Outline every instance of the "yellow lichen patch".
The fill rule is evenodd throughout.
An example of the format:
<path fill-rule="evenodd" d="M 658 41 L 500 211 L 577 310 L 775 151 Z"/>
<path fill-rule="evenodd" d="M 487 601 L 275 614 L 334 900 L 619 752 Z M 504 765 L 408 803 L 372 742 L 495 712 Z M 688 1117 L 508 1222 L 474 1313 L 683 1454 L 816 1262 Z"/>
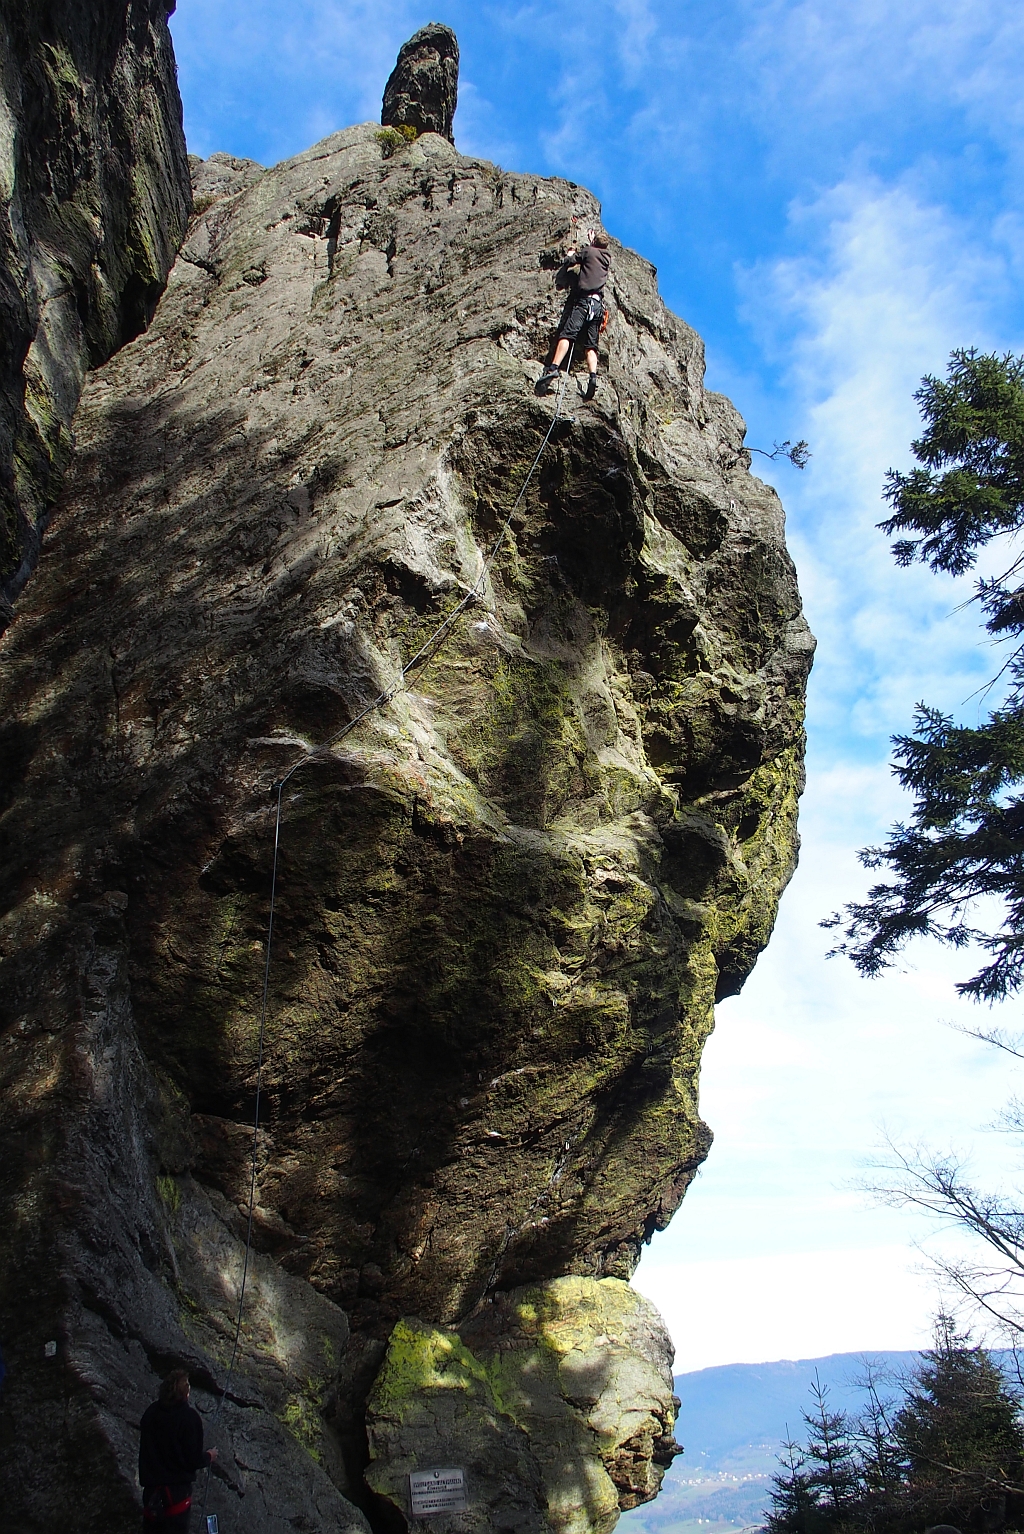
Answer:
<path fill-rule="evenodd" d="M 304 1392 L 290 1395 L 283 1409 L 279 1414 L 279 1418 L 288 1430 L 317 1463 L 321 1463 L 322 1455 L 320 1444 L 323 1427 L 320 1412 L 320 1400 L 324 1382 L 310 1379 Z"/>
<path fill-rule="evenodd" d="M 606 1342 L 620 1342 L 625 1339 L 627 1323 L 636 1312 L 637 1295 L 627 1282 L 617 1279 L 601 1279 L 567 1276 L 525 1292 L 515 1308 L 516 1318 L 522 1329 L 560 1357 L 575 1349 L 588 1352 L 599 1337 Z"/>
<path fill-rule="evenodd" d="M 434 1389 L 467 1391 L 490 1388 L 486 1370 L 461 1342 L 455 1333 L 404 1318 L 397 1323 L 390 1337 L 385 1363 L 377 1377 L 372 1392 L 372 1410 L 387 1415 L 398 1414 L 423 1392 Z"/>
<path fill-rule="evenodd" d="M 156 1180 L 157 1191 L 162 1201 L 173 1214 L 180 1208 L 181 1196 L 177 1181 L 173 1176 L 159 1175 Z"/>

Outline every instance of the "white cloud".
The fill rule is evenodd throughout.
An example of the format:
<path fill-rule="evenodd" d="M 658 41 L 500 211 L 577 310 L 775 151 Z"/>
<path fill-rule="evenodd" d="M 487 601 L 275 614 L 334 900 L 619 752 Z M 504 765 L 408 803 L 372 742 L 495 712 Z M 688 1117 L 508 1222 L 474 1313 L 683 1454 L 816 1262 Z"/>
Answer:
<path fill-rule="evenodd" d="M 742 275 L 745 314 L 785 376 L 794 414 L 793 434 L 809 438 L 814 456 L 804 478 L 785 481 L 791 545 L 798 564 L 809 617 L 821 643 L 812 688 L 812 718 L 836 749 L 851 748 L 857 739 L 877 756 L 885 752 L 889 733 L 909 727 L 913 704 L 922 698 L 955 712 L 1000 662 L 982 641 L 976 608 L 955 612 L 973 585 L 937 577 L 922 568 L 899 570 L 893 564 L 886 539 L 875 527 L 887 511 L 881 496 L 886 470 L 911 463 L 909 444 L 921 427 L 913 394 L 924 372 L 943 373 L 950 350 L 961 345 L 1008 347 L 1014 338 L 1000 333 L 998 317 L 1011 280 L 1005 253 L 982 241 L 945 209 L 921 202 L 911 187 L 867 177 L 838 185 L 813 203 L 793 208 L 792 236 L 802 253 L 756 266 Z"/>
<path fill-rule="evenodd" d="M 914 1269 L 920 1262 L 898 1245 L 842 1251 L 808 1251 L 764 1257 L 644 1266 L 634 1283 L 656 1305 L 666 1320 L 676 1346 L 675 1372 L 688 1372 L 719 1364 L 805 1358 L 837 1352 L 902 1350 L 926 1347 L 930 1340 L 930 1317 L 939 1307 L 939 1294 L 932 1278 Z"/>
<path fill-rule="evenodd" d="M 969 114 L 973 126 L 1011 145 L 1022 120 L 1017 84 L 1024 41 L 1024 17 L 1016 0 L 906 0 L 897 8 L 888 0 L 772 0 L 748 0 L 739 48 L 741 71 L 759 82 L 751 105 L 777 142 L 793 147 L 813 120 L 821 132 L 852 117 L 883 116 L 892 123 L 937 112 L 939 130 L 949 127 L 951 110 L 958 102 Z M 777 114 L 781 105 L 789 109 L 781 118 Z"/>

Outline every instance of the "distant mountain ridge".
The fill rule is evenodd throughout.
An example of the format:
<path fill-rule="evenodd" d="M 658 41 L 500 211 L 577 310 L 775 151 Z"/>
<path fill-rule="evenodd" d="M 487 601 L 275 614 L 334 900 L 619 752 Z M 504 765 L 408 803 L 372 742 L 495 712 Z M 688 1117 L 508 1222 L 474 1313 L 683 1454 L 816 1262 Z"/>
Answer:
<path fill-rule="evenodd" d="M 803 1437 L 802 1412 L 811 1406 L 809 1391 L 815 1372 L 828 1389 L 831 1408 L 856 1411 L 864 1400 L 857 1383 L 869 1361 L 894 1374 L 911 1367 L 921 1356 L 917 1351 L 839 1353 L 810 1359 L 719 1366 L 676 1376 L 675 1387 L 681 1401 L 675 1432 L 685 1451 L 668 1472 L 657 1501 L 623 1515 L 618 1527 L 622 1534 L 709 1534 L 709 1527 L 724 1532 L 760 1525 L 780 1447 L 787 1436 Z"/>
<path fill-rule="evenodd" d="M 810 1405 L 809 1390 L 815 1371 L 829 1389 L 833 1409 L 856 1410 L 864 1398 L 856 1384 L 867 1362 L 876 1360 L 883 1369 L 899 1370 L 912 1366 L 922 1355 L 910 1352 L 844 1353 L 809 1359 L 720 1366 L 676 1376 L 676 1390 L 682 1403 L 675 1434 L 686 1450 L 685 1458 L 694 1464 L 698 1454 L 713 1462 L 736 1449 L 736 1445 L 768 1436 L 778 1443 L 785 1437 L 787 1421 L 793 1436 L 800 1436 L 802 1423 L 801 1412 Z"/>

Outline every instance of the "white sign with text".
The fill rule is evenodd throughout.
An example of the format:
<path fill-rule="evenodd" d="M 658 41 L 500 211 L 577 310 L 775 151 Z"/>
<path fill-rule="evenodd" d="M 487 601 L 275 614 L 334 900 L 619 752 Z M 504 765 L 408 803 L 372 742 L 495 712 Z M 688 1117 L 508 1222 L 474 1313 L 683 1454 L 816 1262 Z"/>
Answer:
<path fill-rule="evenodd" d="M 414 1518 L 429 1517 L 444 1513 L 467 1511 L 464 1470 L 460 1468 L 439 1468 L 410 1473 L 411 1512 Z"/>

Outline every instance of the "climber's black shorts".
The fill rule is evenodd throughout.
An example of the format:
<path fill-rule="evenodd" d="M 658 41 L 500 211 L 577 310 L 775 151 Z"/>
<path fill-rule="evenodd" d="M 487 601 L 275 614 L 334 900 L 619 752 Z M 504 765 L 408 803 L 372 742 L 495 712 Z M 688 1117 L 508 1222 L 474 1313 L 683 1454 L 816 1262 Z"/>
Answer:
<path fill-rule="evenodd" d="M 597 350 L 599 346 L 603 313 L 603 302 L 598 294 L 592 299 L 589 295 L 577 298 L 566 308 L 558 334 L 560 338 L 572 340 L 581 339 L 585 350 Z M 596 313 L 593 318 L 590 317 L 596 307 Z"/>

